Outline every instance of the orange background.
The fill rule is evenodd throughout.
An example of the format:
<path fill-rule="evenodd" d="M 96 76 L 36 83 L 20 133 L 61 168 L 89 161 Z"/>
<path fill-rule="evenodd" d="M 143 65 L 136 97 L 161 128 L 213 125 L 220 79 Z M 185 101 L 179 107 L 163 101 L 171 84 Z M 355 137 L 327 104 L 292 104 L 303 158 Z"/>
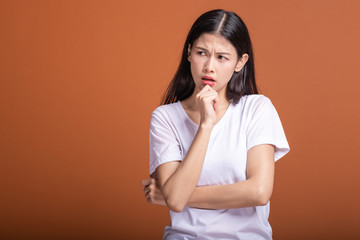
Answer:
<path fill-rule="evenodd" d="M 270 97 L 279 113 L 291 147 L 290 153 L 276 164 L 276 181 L 273 195 L 270 221 L 273 227 L 274 239 L 354 239 L 359 237 L 360 198 L 358 173 L 360 166 L 359 126 L 360 80 L 360 0 L 238 1 L 183 1 L 22 1 L 0 0 L 0 239 L 161 239 L 164 226 L 169 223 L 168 210 L 164 207 L 148 205 L 145 200 L 140 180 L 148 175 L 148 131 L 151 112 L 158 106 L 162 95 L 177 67 L 185 37 L 195 19 L 205 11 L 217 8 L 232 10 L 239 14 L 247 24 L 253 41 L 258 83 L 264 95 Z"/>

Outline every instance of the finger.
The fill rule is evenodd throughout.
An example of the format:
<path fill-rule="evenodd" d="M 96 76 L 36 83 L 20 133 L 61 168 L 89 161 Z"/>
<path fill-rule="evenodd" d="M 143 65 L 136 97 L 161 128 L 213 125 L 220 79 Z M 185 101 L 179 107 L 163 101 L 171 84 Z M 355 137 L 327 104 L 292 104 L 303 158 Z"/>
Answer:
<path fill-rule="evenodd" d="M 218 94 L 214 100 L 213 101 L 214 103 L 213 106 L 215 112 L 217 109 L 219 99 Z"/>
<path fill-rule="evenodd" d="M 142 180 L 141 181 L 141 185 L 143 186 L 147 186 L 151 183 L 151 179 L 144 179 Z"/>
<path fill-rule="evenodd" d="M 214 97 L 218 96 L 218 94 L 215 90 L 211 90 L 213 91 L 210 91 L 203 93 L 200 95 L 199 94 L 200 98 L 203 97 Z"/>
<path fill-rule="evenodd" d="M 213 90 L 209 85 L 205 85 L 199 92 L 200 93 L 206 92 L 212 90 Z"/>
<path fill-rule="evenodd" d="M 147 198 L 151 198 L 152 195 L 150 191 L 149 191 L 145 193 L 145 197 Z"/>
<path fill-rule="evenodd" d="M 151 203 L 152 202 L 152 198 L 151 198 L 150 194 L 146 194 L 145 197 L 147 201 L 147 202 Z"/>
<path fill-rule="evenodd" d="M 215 92 L 217 91 L 213 89 L 209 86 L 205 86 L 202 90 L 197 93 L 197 95 L 201 95 L 211 92 Z"/>
<path fill-rule="evenodd" d="M 148 202 L 150 202 L 151 198 L 147 193 L 145 196 L 145 197 Z"/>
<path fill-rule="evenodd" d="M 216 92 L 210 92 L 208 93 L 207 93 L 203 95 L 199 96 L 199 100 L 203 102 L 214 103 L 212 102 L 217 101 L 218 95 Z"/>
<path fill-rule="evenodd" d="M 217 109 L 217 102 L 214 102 L 213 107 L 213 108 L 216 113 Z"/>
<path fill-rule="evenodd" d="M 218 93 L 214 90 L 208 90 L 210 91 L 200 92 L 195 96 L 198 98 L 200 98 L 204 96 L 215 94 L 216 94 Z"/>
<path fill-rule="evenodd" d="M 213 94 L 216 94 L 216 91 L 212 90 L 211 91 L 201 92 L 202 93 L 199 92 L 196 96 L 196 98 L 200 99 L 205 96 Z"/>
<path fill-rule="evenodd" d="M 152 190 L 151 186 L 146 186 L 144 189 L 145 194 L 146 193 L 150 193 Z"/>

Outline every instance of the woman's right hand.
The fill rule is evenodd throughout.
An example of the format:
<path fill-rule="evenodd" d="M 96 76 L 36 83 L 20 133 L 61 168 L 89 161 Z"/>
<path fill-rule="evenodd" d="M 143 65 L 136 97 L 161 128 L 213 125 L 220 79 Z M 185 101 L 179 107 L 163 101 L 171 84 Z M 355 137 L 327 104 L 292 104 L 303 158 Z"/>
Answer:
<path fill-rule="evenodd" d="M 157 179 L 152 178 L 150 179 L 143 179 L 141 182 L 141 184 L 144 188 L 145 197 L 148 202 L 152 204 L 163 205 L 161 206 L 166 206 L 166 203 L 161 192 L 160 187 L 159 189 L 159 184 Z"/>
<path fill-rule="evenodd" d="M 218 101 L 218 93 L 208 85 L 205 85 L 199 93 L 197 93 L 196 98 L 196 102 L 198 106 L 200 113 L 201 118 L 200 121 L 200 125 L 212 127 L 215 125 L 216 121 L 216 109 Z"/>

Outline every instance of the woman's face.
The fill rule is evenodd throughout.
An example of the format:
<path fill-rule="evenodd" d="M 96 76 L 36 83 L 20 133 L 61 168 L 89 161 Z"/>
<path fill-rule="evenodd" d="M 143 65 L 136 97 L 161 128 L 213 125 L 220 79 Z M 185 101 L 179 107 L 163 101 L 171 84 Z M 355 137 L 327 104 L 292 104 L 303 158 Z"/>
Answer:
<path fill-rule="evenodd" d="M 239 60 L 235 47 L 226 39 L 220 35 L 204 33 L 194 42 L 193 46 L 189 45 L 188 54 L 189 55 L 188 60 L 190 63 L 192 76 L 194 80 L 195 86 L 194 94 L 195 94 L 201 90 L 205 85 L 209 85 L 219 93 L 219 97 L 226 97 L 226 87 L 234 72 L 240 71 L 245 64 L 248 58 L 248 54 L 244 54 Z"/>

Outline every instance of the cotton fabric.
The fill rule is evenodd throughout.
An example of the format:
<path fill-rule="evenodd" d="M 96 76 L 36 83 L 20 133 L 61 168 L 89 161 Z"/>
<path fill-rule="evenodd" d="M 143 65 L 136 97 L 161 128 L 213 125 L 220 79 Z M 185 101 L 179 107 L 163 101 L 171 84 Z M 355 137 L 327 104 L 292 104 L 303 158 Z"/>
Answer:
<path fill-rule="evenodd" d="M 258 144 L 271 144 L 275 146 L 275 153 L 274 160 L 276 161 L 285 155 L 290 149 L 280 120 L 275 108 L 269 99 L 262 95 L 255 94 L 242 97 L 238 104 L 231 103 L 223 116 L 212 130 L 201 174 L 198 182 L 198 186 L 230 184 L 246 180 L 247 151 Z M 272 239 L 272 230 L 268 221 L 270 206 L 270 202 L 265 206 L 231 209 L 210 210 L 185 207 L 181 213 L 170 211 L 171 225 L 165 227 L 164 239 L 256 239 Z M 150 165 L 149 172 L 151 176 L 159 165 L 173 161 L 180 161 L 184 159 L 198 129 L 198 125 L 189 118 L 179 101 L 178 102 L 161 106 L 153 111 L 150 126 Z"/>

